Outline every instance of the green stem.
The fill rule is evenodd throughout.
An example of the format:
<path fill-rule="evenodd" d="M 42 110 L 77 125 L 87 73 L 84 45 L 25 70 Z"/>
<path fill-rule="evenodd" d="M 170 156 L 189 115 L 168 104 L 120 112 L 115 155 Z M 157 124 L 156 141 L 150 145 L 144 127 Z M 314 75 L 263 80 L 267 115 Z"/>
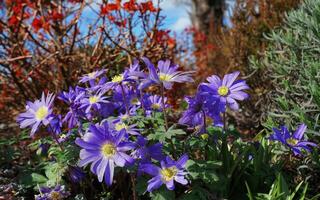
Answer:
<path fill-rule="evenodd" d="M 168 126 L 169 128 L 168 124 L 167 115 L 165 105 L 164 87 L 163 83 L 162 85 L 161 83 L 161 93 L 162 109 L 164 117 L 165 125 L 165 130 L 168 131 Z M 169 141 L 173 151 L 173 157 L 176 158 L 176 150 L 172 140 L 172 139 L 171 137 Z"/>
<path fill-rule="evenodd" d="M 168 130 L 168 126 L 167 115 L 165 105 L 164 89 L 164 86 L 165 85 L 161 84 L 161 94 L 162 108 L 164 116 L 165 124 L 166 131 Z"/>

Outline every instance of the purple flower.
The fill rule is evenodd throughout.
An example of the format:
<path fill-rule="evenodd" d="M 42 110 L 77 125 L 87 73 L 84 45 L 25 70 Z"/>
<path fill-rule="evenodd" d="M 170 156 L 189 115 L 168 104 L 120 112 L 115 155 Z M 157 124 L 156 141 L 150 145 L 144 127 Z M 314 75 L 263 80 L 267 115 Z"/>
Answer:
<path fill-rule="evenodd" d="M 80 168 L 76 166 L 69 166 L 68 173 L 69 177 L 71 181 L 71 182 L 76 183 L 78 183 L 82 181 L 85 177 L 85 172 Z"/>
<path fill-rule="evenodd" d="M 58 97 L 59 99 L 63 101 L 69 105 L 69 110 L 68 112 L 63 119 L 62 122 L 68 122 L 68 128 L 70 129 L 74 128 L 78 123 L 79 125 L 79 119 L 85 115 L 83 111 L 80 109 L 79 108 L 81 105 L 80 101 L 85 95 L 85 89 L 77 86 L 75 89 L 74 89 L 70 87 L 68 92 L 62 92 Z"/>
<path fill-rule="evenodd" d="M 120 117 L 120 118 L 113 121 L 109 124 L 111 129 L 115 130 L 115 132 L 119 132 L 123 130 L 126 134 L 127 135 L 124 136 L 128 136 L 127 134 L 133 135 L 140 135 L 139 130 L 138 128 L 134 128 L 137 126 L 135 124 L 129 125 L 128 126 L 122 117 Z"/>
<path fill-rule="evenodd" d="M 54 95 L 49 93 L 47 97 L 46 98 L 43 92 L 42 95 L 41 100 L 37 100 L 34 102 L 27 102 L 26 108 L 26 112 L 22 113 L 18 116 L 17 121 L 20 125 L 20 128 L 32 127 L 30 136 L 33 137 L 34 133 L 37 131 L 38 127 L 42 124 L 46 126 L 50 123 L 50 116 L 52 112 L 52 104 L 55 96 Z"/>
<path fill-rule="evenodd" d="M 152 191 L 159 188 L 161 185 L 165 184 L 166 186 L 169 190 L 173 190 L 175 188 L 174 184 L 174 180 L 175 181 L 184 185 L 185 185 L 189 182 L 185 179 L 185 175 L 188 173 L 183 169 L 185 169 L 185 165 L 188 159 L 188 157 L 185 153 L 178 161 L 173 161 L 168 155 L 165 160 L 161 161 L 161 168 L 152 164 L 143 164 L 140 166 L 140 170 L 153 176 L 153 178 L 148 181 L 148 184 L 147 191 L 151 192 Z"/>
<path fill-rule="evenodd" d="M 85 83 L 89 81 L 90 83 L 90 81 L 92 82 L 93 80 L 93 83 L 96 79 L 97 78 L 103 74 L 104 74 L 106 70 L 102 69 L 104 70 L 94 71 L 83 76 L 81 78 L 79 82 L 81 83 Z"/>
<path fill-rule="evenodd" d="M 240 80 L 236 81 L 236 80 L 240 73 L 241 72 L 237 71 L 230 74 L 225 75 L 223 79 L 221 80 L 218 76 L 214 75 L 210 77 L 206 78 L 209 83 L 202 83 L 199 88 L 202 93 L 207 94 L 216 98 L 219 100 L 219 103 L 223 109 L 222 112 L 224 112 L 227 105 L 231 107 L 230 108 L 234 110 L 238 110 L 239 109 L 239 105 L 236 100 L 242 101 L 243 100 L 249 97 L 247 93 L 246 93 L 241 90 L 249 89 L 249 87 L 244 80 Z"/>
<path fill-rule="evenodd" d="M 113 101 L 118 105 L 121 110 L 123 110 L 125 109 L 125 105 L 127 105 L 131 107 L 135 107 L 139 108 L 141 107 L 141 103 L 139 99 L 139 95 L 137 91 L 135 91 L 133 87 L 122 86 L 122 87 L 118 86 L 116 87 L 115 87 L 113 95 Z M 124 98 L 123 96 L 124 93 Z M 123 91 L 122 90 L 123 87 Z"/>
<path fill-rule="evenodd" d="M 159 161 L 164 159 L 164 156 L 162 150 L 163 145 L 161 143 L 157 143 L 149 146 L 147 146 L 147 140 L 142 136 L 138 136 L 137 139 L 136 145 L 138 146 L 135 151 L 133 151 L 131 155 L 136 159 L 140 159 L 141 161 L 141 163 L 146 163 L 151 161 L 151 159 L 154 159 Z"/>
<path fill-rule="evenodd" d="M 149 108 L 150 110 L 157 111 L 162 111 L 162 97 L 158 95 L 151 95 L 153 96 L 149 96 L 148 99 L 150 101 Z M 169 106 L 167 103 L 166 105 L 167 99 L 166 97 L 164 98 L 165 108 L 168 108 Z"/>
<path fill-rule="evenodd" d="M 47 143 L 41 143 L 39 146 L 39 147 L 36 153 L 38 154 L 36 155 L 42 155 L 43 156 L 47 155 L 50 145 Z"/>
<path fill-rule="evenodd" d="M 58 185 L 53 188 L 45 187 L 40 187 L 40 194 L 35 196 L 35 199 L 38 200 L 61 200 L 69 196 L 70 194 L 69 192 L 65 191 L 65 187 L 63 186 Z"/>
<path fill-rule="evenodd" d="M 166 89 L 171 89 L 174 82 L 182 83 L 185 82 L 194 82 L 190 75 L 194 72 L 189 71 L 187 72 L 177 71 L 179 67 L 180 66 L 171 64 L 170 60 L 162 61 L 161 59 L 158 63 L 158 71 L 155 67 L 150 61 L 150 60 L 144 57 L 143 59 L 147 66 L 149 71 L 149 76 L 141 83 L 139 87 L 140 89 L 144 89 L 149 86 L 153 84 L 163 85 Z"/>
<path fill-rule="evenodd" d="M 180 124 L 185 124 L 193 127 L 197 127 L 199 129 L 198 133 L 202 133 L 205 132 L 204 121 L 205 121 L 205 117 L 211 117 L 213 120 L 215 125 L 220 126 L 222 125 L 220 114 L 220 111 L 218 107 L 219 106 L 214 98 L 205 96 L 199 93 L 197 93 L 195 97 L 186 97 L 185 100 L 186 100 L 188 104 L 188 108 L 183 114 L 179 121 Z"/>
<path fill-rule="evenodd" d="M 104 84 L 104 85 L 101 90 L 104 91 L 109 91 L 110 89 L 114 89 L 118 86 L 122 85 L 122 83 L 130 82 L 134 82 L 134 81 L 130 75 L 129 77 L 129 73 L 126 69 L 126 71 L 124 71 L 124 73 L 116 75 L 112 77 L 111 81 L 108 82 Z"/>
<path fill-rule="evenodd" d="M 48 127 L 48 131 L 52 133 L 57 135 L 61 133 L 62 124 L 61 115 L 53 115 L 53 114 L 49 117 L 51 117 L 50 122 L 50 126 Z"/>
<path fill-rule="evenodd" d="M 94 108 L 97 112 L 97 110 L 101 109 L 101 104 L 104 103 L 110 103 L 105 99 L 108 97 L 102 96 L 105 94 L 101 92 L 96 94 L 90 95 L 88 95 L 81 100 L 81 106 L 78 108 L 85 109 L 85 113 L 88 114 L 90 113 L 92 108 Z"/>
<path fill-rule="evenodd" d="M 91 162 L 91 171 L 98 176 L 99 182 L 105 181 L 106 184 L 110 186 L 113 180 L 114 170 L 115 165 L 123 168 L 127 164 L 132 164 L 135 160 L 125 153 L 126 152 L 133 149 L 136 146 L 130 142 L 126 142 L 122 141 L 125 133 L 124 131 L 121 131 L 114 135 L 113 135 L 109 129 L 108 123 L 106 122 L 101 126 L 94 125 L 90 124 L 88 132 L 81 138 L 83 139 L 77 138 L 75 143 L 82 148 L 80 152 L 80 159 L 79 166 L 82 167 L 87 165 Z"/>
<path fill-rule="evenodd" d="M 140 77 L 141 78 L 145 78 L 146 76 L 146 75 L 140 68 L 139 62 L 136 59 L 132 65 L 131 64 L 128 70 L 127 68 L 129 79 L 130 79 L 138 81 Z"/>
<path fill-rule="evenodd" d="M 303 155 L 302 152 L 303 149 L 309 152 L 311 151 L 310 147 L 308 146 L 317 146 L 316 144 L 311 142 L 305 141 L 303 140 L 304 136 L 304 133 L 307 128 L 306 124 L 301 124 L 296 131 L 292 134 L 289 131 L 285 126 L 280 127 L 280 129 L 273 128 L 274 134 L 271 135 L 269 139 L 275 141 L 275 140 L 279 141 L 283 144 L 290 148 L 293 151 L 294 155 Z"/>

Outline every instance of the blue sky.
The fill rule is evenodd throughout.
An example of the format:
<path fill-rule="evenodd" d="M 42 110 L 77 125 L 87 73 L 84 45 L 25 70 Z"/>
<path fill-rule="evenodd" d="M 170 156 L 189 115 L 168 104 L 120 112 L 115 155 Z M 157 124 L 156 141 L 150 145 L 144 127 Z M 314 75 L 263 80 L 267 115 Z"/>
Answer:
<path fill-rule="evenodd" d="M 163 14 L 167 17 L 165 23 L 165 27 L 169 29 L 178 33 L 182 31 L 186 28 L 191 25 L 191 22 L 188 13 L 191 9 L 190 6 L 185 3 L 179 3 L 179 0 L 162 0 L 160 6 L 163 10 Z M 227 27 L 231 27 L 232 26 L 230 18 L 232 16 L 232 12 L 235 4 L 235 0 L 226 0 L 226 9 L 225 14 L 224 23 Z"/>
<path fill-rule="evenodd" d="M 182 32 L 187 27 L 191 26 L 191 21 L 188 12 L 190 12 L 191 8 L 187 3 L 182 3 L 184 2 L 181 0 L 161 0 L 160 6 L 162 10 L 162 14 L 167 17 L 166 18 L 164 22 L 164 28 L 171 30 L 174 34 L 174 32 L 178 34 Z M 233 10 L 235 0 L 226 0 L 227 5 L 227 9 L 225 13 L 224 24 L 229 27 L 233 26 L 231 24 L 230 17 L 232 14 L 232 8 Z M 84 13 L 84 17 L 89 21 L 95 18 L 93 15 L 96 15 L 90 10 L 92 9 L 87 9 Z M 101 0 L 95 0 L 94 3 L 93 7 L 97 6 L 96 8 L 98 7 L 98 3 L 101 3 Z M 82 23 L 82 28 L 86 28 L 85 27 L 87 24 L 85 22 L 83 25 Z M 145 0 L 138 0 L 138 2 L 143 2 L 147 0 Z M 152 0 L 156 3 L 158 1 L 156 0 Z M 188 2 L 188 0 L 183 0 L 186 2 Z M 122 1 L 125 2 L 125 0 Z M 190 3 L 191 0 L 189 0 Z"/>

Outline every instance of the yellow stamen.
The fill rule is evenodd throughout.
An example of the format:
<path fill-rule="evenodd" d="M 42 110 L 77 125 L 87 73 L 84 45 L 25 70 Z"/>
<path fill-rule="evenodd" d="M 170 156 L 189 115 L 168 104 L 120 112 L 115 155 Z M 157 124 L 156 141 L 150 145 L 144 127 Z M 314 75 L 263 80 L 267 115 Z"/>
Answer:
<path fill-rule="evenodd" d="M 172 75 L 161 73 L 160 73 L 159 77 L 160 81 L 170 81 L 172 79 Z"/>
<path fill-rule="evenodd" d="M 48 108 L 46 106 L 42 106 L 36 111 L 35 115 L 36 119 L 40 121 L 41 120 L 45 119 L 47 117 L 48 113 Z"/>
<path fill-rule="evenodd" d="M 88 77 L 92 79 L 93 79 L 96 73 L 97 72 L 92 72 L 88 74 Z"/>
<path fill-rule="evenodd" d="M 296 139 L 292 138 L 288 138 L 286 141 L 288 144 L 294 146 L 298 144 L 296 143 L 300 142 Z"/>
<path fill-rule="evenodd" d="M 54 200 L 61 200 L 62 198 L 59 192 L 56 191 L 52 191 L 50 194 L 51 199 Z"/>
<path fill-rule="evenodd" d="M 225 86 L 222 86 L 218 88 L 218 94 L 222 96 L 226 96 L 229 92 L 229 88 Z"/>
<path fill-rule="evenodd" d="M 168 181 L 172 180 L 177 173 L 178 171 L 176 167 L 172 167 L 168 168 L 165 168 L 160 171 L 161 175 L 162 175 L 162 179 L 167 182 Z"/>
<path fill-rule="evenodd" d="M 116 149 L 114 145 L 111 143 L 107 143 L 103 145 L 101 149 L 102 154 L 106 157 L 110 157 L 114 155 L 116 153 Z"/>
<path fill-rule="evenodd" d="M 64 139 L 68 136 L 65 134 L 61 134 L 60 137 L 62 139 Z"/>
<path fill-rule="evenodd" d="M 139 99 L 138 98 L 134 98 L 131 100 L 131 104 L 134 105 L 138 104 L 139 103 Z"/>
<path fill-rule="evenodd" d="M 111 81 L 115 83 L 121 83 L 119 82 L 123 81 L 124 77 L 123 74 L 119 74 L 121 75 L 117 75 L 113 77 Z"/>
<path fill-rule="evenodd" d="M 153 104 L 152 104 L 151 108 L 152 106 L 152 109 L 157 110 L 161 108 L 161 105 L 157 103 Z"/>
<path fill-rule="evenodd" d="M 201 137 L 203 140 L 207 140 L 209 136 L 208 134 L 202 134 Z"/>
<path fill-rule="evenodd" d="M 89 103 L 92 104 L 97 103 L 99 99 L 99 97 L 97 96 L 90 96 L 89 99 Z"/>
<path fill-rule="evenodd" d="M 122 123 L 117 123 L 115 126 L 115 130 L 118 131 L 122 130 L 123 129 L 127 129 L 128 128 L 126 124 Z"/>
<path fill-rule="evenodd" d="M 128 119 L 129 117 L 129 115 L 125 114 L 126 115 L 122 115 L 121 119 L 124 120 Z"/>

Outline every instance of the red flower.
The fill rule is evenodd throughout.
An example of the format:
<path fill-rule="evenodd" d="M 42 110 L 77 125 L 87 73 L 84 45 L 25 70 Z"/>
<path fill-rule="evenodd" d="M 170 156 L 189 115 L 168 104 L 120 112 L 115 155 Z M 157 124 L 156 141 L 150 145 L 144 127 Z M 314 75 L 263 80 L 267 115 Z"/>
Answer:
<path fill-rule="evenodd" d="M 101 7 L 101 12 L 100 10 L 101 15 L 105 15 L 108 14 L 109 11 L 117 11 L 121 9 L 119 8 L 121 8 L 119 3 L 109 3 L 109 4 L 102 6 Z"/>
<path fill-rule="evenodd" d="M 21 21 L 14 15 L 12 16 L 8 19 L 8 25 L 10 26 L 14 26 L 19 25 L 17 24 Z"/>
<path fill-rule="evenodd" d="M 127 19 L 123 19 L 125 20 L 113 22 L 118 26 L 123 27 L 125 27 L 127 23 Z"/>
<path fill-rule="evenodd" d="M 157 10 L 154 6 L 152 1 L 147 1 L 149 2 L 141 3 L 141 11 L 142 13 L 146 13 L 148 11 L 152 12 L 156 12 Z"/>
<path fill-rule="evenodd" d="M 52 13 L 52 20 L 56 21 L 60 21 L 61 20 L 64 18 L 62 14 L 54 10 Z"/>
<path fill-rule="evenodd" d="M 129 2 L 125 2 L 123 5 L 123 7 L 126 11 L 130 12 L 134 12 L 138 10 L 138 6 L 136 5 L 136 1 L 134 0 L 130 0 Z"/>
<path fill-rule="evenodd" d="M 35 30 L 37 32 L 42 28 L 43 28 L 44 23 L 43 22 L 40 18 L 35 18 L 32 23 L 31 26 L 32 24 L 32 26 Z"/>
<path fill-rule="evenodd" d="M 108 15 L 108 19 L 113 22 L 115 21 L 115 17 L 111 15 Z"/>
<path fill-rule="evenodd" d="M 69 3 L 75 3 L 73 4 L 77 3 L 80 3 L 84 0 L 68 0 Z"/>

